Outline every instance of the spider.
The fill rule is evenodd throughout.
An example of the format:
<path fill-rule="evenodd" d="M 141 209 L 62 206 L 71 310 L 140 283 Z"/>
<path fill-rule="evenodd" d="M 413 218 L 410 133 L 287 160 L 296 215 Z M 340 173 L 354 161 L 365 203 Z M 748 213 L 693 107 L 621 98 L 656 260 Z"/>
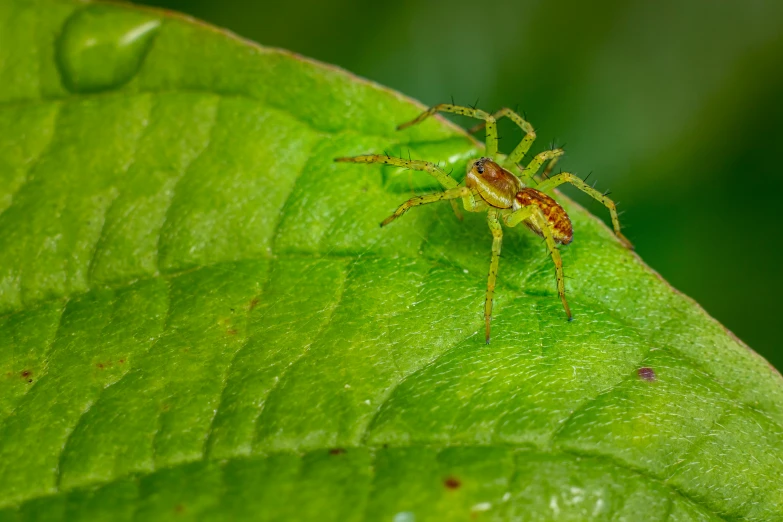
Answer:
<path fill-rule="evenodd" d="M 385 154 L 335 158 L 336 162 L 379 163 L 427 172 L 434 176 L 445 189 L 441 192 L 414 197 L 400 205 L 395 212 L 381 223 L 381 227 L 388 225 L 412 207 L 449 199 L 458 213 L 456 202 L 459 198 L 468 212 L 487 212 L 487 222 L 493 238 L 484 312 L 486 344 L 490 344 L 490 328 L 494 295 L 503 235 L 501 221 L 510 228 L 522 223 L 544 239 L 555 267 L 558 293 L 569 321 L 572 315 L 566 299 L 562 263 L 557 244 L 568 245 L 573 239 L 572 225 L 566 212 L 553 198 L 543 193 L 565 183 L 570 183 L 608 207 L 616 236 L 625 247 L 634 248 L 621 232 L 615 203 L 573 174 L 565 172 L 547 178 L 564 151 L 556 148 L 539 153 L 523 168 L 519 163 L 527 153 L 536 137 L 534 127 L 514 111 L 504 108 L 493 114 L 471 107 L 458 106 L 452 103 L 433 106 L 414 119 L 398 126 L 397 131 L 414 125 L 439 112 L 454 113 L 483 120 L 470 133 L 486 127 L 485 155 L 468 163 L 467 172 L 463 186 L 437 165 L 427 161 L 396 158 Z M 498 154 L 497 120 L 506 116 L 524 131 L 525 136 L 509 155 L 504 157 Z M 541 177 L 536 173 L 548 161 Z"/>

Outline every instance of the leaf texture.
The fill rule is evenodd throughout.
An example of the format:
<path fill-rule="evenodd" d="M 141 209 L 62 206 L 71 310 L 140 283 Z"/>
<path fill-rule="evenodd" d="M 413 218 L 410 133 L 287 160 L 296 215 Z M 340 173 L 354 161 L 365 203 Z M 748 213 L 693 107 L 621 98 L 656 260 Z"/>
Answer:
<path fill-rule="evenodd" d="M 565 322 L 544 244 L 521 228 L 506 231 L 491 344 L 483 345 L 482 307 L 491 239 L 481 214 L 457 221 L 447 204 L 417 208 L 385 230 L 377 224 L 412 193 L 436 188 L 426 175 L 388 168 L 335 164 L 334 157 L 385 150 L 448 164 L 458 173 L 482 150 L 462 131 L 440 119 L 397 133 L 394 126 L 420 112 L 422 106 L 382 87 L 280 50 L 262 48 L 178 15 L 100 3 L 11 0 L 0 5 L 0 482 L 0 520 L 396 520 L 783 520 L 783 385 L 780 374 L 620 245 L 598 219 L 561 197 L 574 222 L 575 241 L 562 249 L 574 322 Z"/>

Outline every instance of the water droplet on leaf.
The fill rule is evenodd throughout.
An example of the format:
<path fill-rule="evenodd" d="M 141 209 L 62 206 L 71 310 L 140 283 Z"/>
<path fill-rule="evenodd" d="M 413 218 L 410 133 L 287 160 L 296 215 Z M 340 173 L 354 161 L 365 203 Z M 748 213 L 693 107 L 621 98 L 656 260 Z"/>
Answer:
<path fill-rule="evenodd" d="M 73 92 L 93 92 L 113 89 L 124 85 L 136 75 L 150 47 L 153 38 L 160 24 L 160 20 L 150 14 L 107 5 L 91 5 L 75 12 L 66 22 L 58 42 L 57 55 L 58 64 L 65 86 Z"/>

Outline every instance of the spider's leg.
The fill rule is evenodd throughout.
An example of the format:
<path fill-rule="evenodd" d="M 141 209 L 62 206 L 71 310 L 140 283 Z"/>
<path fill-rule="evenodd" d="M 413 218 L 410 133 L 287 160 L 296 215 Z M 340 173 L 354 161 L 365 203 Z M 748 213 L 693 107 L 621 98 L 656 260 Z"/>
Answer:
<path fill-rule="evenodd" d="M 485 336 L 486 344 L 490 344 L 490 327 L 493 304 L 493 298 L 495 289 L 499 260 L 502 244 L 502 229 L 498 217 L 499 210 L 493 208 L 488 211 L 487 216 L 488 225 L 493 236 L 492 251 L 485 301 L 485 309 L 484 313 L 485 321 Z"/>
<path fill-rule="evenodd" d="M 632 249 L 633 245 L 630 242 L 621 232 L 618 216 L 615 203 L 609 198 L 586 183 L 576 175 L 566 172 L 552 177 L 538 185 L 537 189 L 543 191 L 553 188 L 565 183 L 570 183 L 576 187 L 601 203 L 608 208 L 611 218 L 615 234 L 626 247 Z"/>
<path fill-rule="evenodd" d="M 559 160 L 560 156 L 556 156 L 549 161 L 540 175 L 540 179 L 547 180 L 550 176 L 550 174 Z"/>
<path fill-rule="evenodd" d="M 400 130 L 419 123 L 430 116 L 438 112 L 446 112 L 453 113 L 484 120 L 486 127 L 486 140 L 485 144 L 486 150 L 486 155 L 493 158 L 497 155 L 498 147 L 498 140 L 496 120 L 493 116 L 486 112 L 478 109 L 450 104 L 440 104 L 434 106 L 421 114 L 413 120 L 399 125 L 396 129 Z"/>
<path fill-rule="evenodd" d="M 506 209 L 502 211 L 502 218 L 507 227 L 515 227 L 521 222 L 529 218 L 533 215 L 534 210 L 534 206 L 526 206 L 514 211 L 510 209 Z"/>
<path fill-rule="evenodd" d="M 458 183 L 444 170 L 433 163 L 420 160 L 406 160 L 385 155 L 362 155 L 353 157 L 343 157 L 337 158 L 333 161 L 340 162 L 367 163 L 378 163 L 396 166 L 414 170 L 427 172 L 434 176 L 444 188 L 449 189 L 457 187 Z"/>
<path fill-rule="evenodd" d="M 412 198 L 400 205 L 395 212 L 381 223 L 381 227 L 386 226 L 394 220 L 402 216 L 408 209 L 412 207 L 444 200 L 450 200 L 469 196 L 471 192 L 469 188 L 463 186 L 450 189 L 443 192 L 429 194 Z"/>
<path fill-rule="evenodd" d="M 481 197 L 478 197 L 478 193 L 473 190 L 469 190 L 462 196 L 463 206 L 469 212 L 481 212 L 487 209 L 489 207 Z M 451 202 L 455 213 L 461 222 L 463 218 L 461 212 L 458 208 L 458 204 L 456 199 L 452 199 Z"/>
<path fill-rule="evenodd" d="M 521 128 L 525 135 L 522 140 L 507 157 L 508 162 L 517 163 L 522 160 L 529 150 L 536 137 L 535 131 L 530 123 L 510 108 L 503 108 L 492 115 L 497 120 L 503 117 L 507 117 L 512 120 L 515 124 Z M 485 122 L 481 122 L 468 131 L 471 134 L 479 130 L 484 127 Z"/>
<path fill-rule="evenodd" d="M 554 238 L 554 233 L 549 222 L 540 209 L 536 206 L 530 205 L 504 215 L 503 219 L 507 226 L 512 227 L 527 219 L 534 218 L 539 225 L 556 270 L 556 278 L 558 293 L 566 313 L 569 321 L 573 318 L 565 296 L 565 281 L 562 264 L 562 260 Z"/>
<path fill-rule="evenodd" d="M 536 176 L 536 174 L 543 164 L 547 161 L 550 161 L 544 172 L 547 174 L 554 166 L 557 161 L 565 152 L 561 149 L 550 149 L 542 152 L 536 155 L 530 162 L 527 167 L 521 168 L 521 175 L 528 186 L 530 186 L 527 182 L 531 180 L 535 181 L 537 183 L 541 181 L 541 178 Z"/>

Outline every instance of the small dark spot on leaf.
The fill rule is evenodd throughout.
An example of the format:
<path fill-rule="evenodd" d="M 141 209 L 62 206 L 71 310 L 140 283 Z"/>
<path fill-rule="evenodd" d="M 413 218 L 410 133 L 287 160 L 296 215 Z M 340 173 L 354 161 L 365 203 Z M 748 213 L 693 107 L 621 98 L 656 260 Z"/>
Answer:
<path fill-rule="evenodd" d="M 119 359 L 119 361 L 117 361 L 121 364 L 124 364 L 125 360 L 123 359 Z"/>
<path fill-rule="evenodd" d="M 230 310 L 232 313 L 236 310 L 234 308 L 230 308 Z"/>
<path fill-rule="evenodd" d="M 232 328 L 229 329 L 225 331 L 227 335 L 232 335 L 232 336 L 237 334 L 238 333 L 236 329 Z"/>
<path fill-rule="evenodd" d="M 177 513 L 181 513 L 185 511 L 185 509 L 184 505 L 180 504 L 179 504 L 175 506 L 175 512 Z"/>
<path fill-rule="evenodd" d="M 454 490 L 459 488 L 461 486 L 461 482 L 458 479 L 454 477 L 449 477 L 444 480 L 444 485 L 446 488 Z"/>
<path fill-rule="evenodd" d="M 23 370 L 20 374 L 22 378 L 28 378 L 32 375 L 32 371 L 30 370 Z"/>
<path fill-rule="evenodd" d="M 345 449 L 341 448 L 333 448 L 329 450 L 329 454 L 332 455 L 340 455 L 345 453 L 346 451 Z"/>
<path fill-rule="evenodd" d="M 170 407 L 170 405 L 166 403 L 165 403 L 161 405 L 161 410 L 164 412 L 169 411 Z"/>
<path fill-rule="evenodd" d="M 102 363 L 97 363 L 97 365 L 96 365 L 98 368 L 102 369 L 104 368 L 104 364 Z"/>
<path fill-rule="evenodd" d="M 26 382 L 31 383 L 33 382 L 33 379 L 27 379 L 29 380 Z"/>
<path fill-rule="evenodd" d="M 653 369 L 648 367 L 639 368 L 637 372 L 639 377 L 645 381 L 652 382 L 656 380 L 656 375 Z"/>
<path fill-rule="evenodd" d="M 259 303 L 260 301 L 258 297 L 255 297 L 250 301 L 249 306 L 249 310 L 253 310 Z"/>

